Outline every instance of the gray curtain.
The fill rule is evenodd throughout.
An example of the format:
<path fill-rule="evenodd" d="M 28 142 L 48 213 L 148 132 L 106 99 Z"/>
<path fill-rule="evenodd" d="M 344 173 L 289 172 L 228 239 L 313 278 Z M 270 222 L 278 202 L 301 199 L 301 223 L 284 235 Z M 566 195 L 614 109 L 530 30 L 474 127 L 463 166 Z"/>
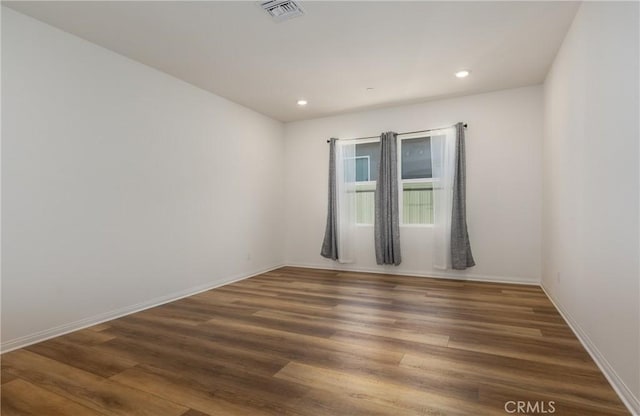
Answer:
<path fill-rule="evenodd" d="M 397 150 L 397 134 L 393 132 L 386 132 L 381 135 L 380 144 L 380 157 L 378 177 L 375 194 L 375 220 L 374 224 L 375 238 L 375 248 L 377 264 L 392 264 L 397 265 L 401 264 L 399 217 L 398 185 Z"/>
<path fill-rule="evenodd" d="M 337 224 L 337 205 L 336 172 L 336 138 L 331 138 L 330 143 L 329 172 L 328 189 L 328 204 L 326 225 L 324 238 L 321 250 L 321 255 L 326 258 L 329 258 L 333 260 L 338 260 L 338 247 Z"/>
<path fill-rule="evenodd" d="M 451 254 L 452 268 L 458 270 L 462 270 L 475 265 L 470 245 L 468 234 L 466 218 L 466 173 L 465 150 L 465 131 L 463 123 L 457 123 L 455 127 L 456 129 L 456 143 L 455 166 L 453 189 L 452 218 L 451 223 Z"/>

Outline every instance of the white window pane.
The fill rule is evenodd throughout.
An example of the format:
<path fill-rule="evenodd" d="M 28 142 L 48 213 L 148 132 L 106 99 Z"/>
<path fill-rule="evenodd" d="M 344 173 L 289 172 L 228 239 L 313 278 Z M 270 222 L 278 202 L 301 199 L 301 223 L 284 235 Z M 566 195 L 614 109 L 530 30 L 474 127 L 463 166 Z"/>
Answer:
<path fill-rule="evenodd" d="M 356 184 L 356 224 L 363 224 L 372 225 L 374 222 L 374 206 L 375 184 L 368 183 L 366 184 Z"/>
<path fill-rule="evenodd" d="M 433 195 L 431 182 L 412 182 L 408 183 L 403 183 L 403 224 L 433 224 Z"/>

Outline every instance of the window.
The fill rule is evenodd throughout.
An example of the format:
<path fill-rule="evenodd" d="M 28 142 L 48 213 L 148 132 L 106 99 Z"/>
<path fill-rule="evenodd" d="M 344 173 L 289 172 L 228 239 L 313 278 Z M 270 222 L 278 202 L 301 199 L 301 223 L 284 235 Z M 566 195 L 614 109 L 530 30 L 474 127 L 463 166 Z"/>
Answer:
<path fill-rule="evenodd" d="M 424 225 L 433 224 L 433 192 L 431 150 L 431 137 L 417 137 L 413 135 L 404 137 L 398 136 L 400 185 L 401 225 Z"/>
<path fill-rule="evenodd" d="M 376 182 L 378 173 L 378 166 L 380 153 L 379 144 L 379 140 L 374 141 L 360 142 L 355 145 L 356 173 L 356 223 L 362 225 L 373 225 L 374 221 L 375 197 Z"/>
<path fill-rule="evenodd" d="M 433 192 L 431 154 L 431 137 L 427 136 L 421 135 L 398 135 L 398 159 L 400 199 L 400 213 L 402 225 L 428 225 L 433 224 Z M 380 145 L 378 139 L 357 142 L 355 146 L 356 192 L 356 224 L 361 225 L 373 225 L 375 209 L 375 194 L 380 154 Z"/>

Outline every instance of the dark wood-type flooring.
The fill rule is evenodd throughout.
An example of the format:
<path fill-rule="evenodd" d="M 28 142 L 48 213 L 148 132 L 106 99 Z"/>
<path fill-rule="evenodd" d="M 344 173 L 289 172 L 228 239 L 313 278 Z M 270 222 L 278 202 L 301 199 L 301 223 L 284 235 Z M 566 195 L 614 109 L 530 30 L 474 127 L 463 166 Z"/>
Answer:
<path fill-rule="evenodd" d="M 600 371 L 539 287 L 307 269 L 287 267 L 14 351 L 2 355 L 1 415 L 73 416 L 94 415 L 202 416 L 207 415 L 294 415 L 315 416 L 368 415 L 505 415 L 506 401 L 529 401 L 549 410 L 550 400 L 557 415 L 622 415 L 628 413 Z"/>

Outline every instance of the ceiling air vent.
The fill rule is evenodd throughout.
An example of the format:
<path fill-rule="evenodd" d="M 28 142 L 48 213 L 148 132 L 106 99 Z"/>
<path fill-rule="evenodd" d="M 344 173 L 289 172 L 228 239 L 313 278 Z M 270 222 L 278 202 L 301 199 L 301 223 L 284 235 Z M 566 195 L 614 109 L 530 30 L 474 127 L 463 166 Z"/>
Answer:
<path fill-rule="evenodd" d="M 296 2 L 289 0 L 270 0 L 272 1 L 261 2 L 262 8 L 267 11 L 276 22 L 278 22 L 303 15 L 305 13 L 300 6 Z"/>

